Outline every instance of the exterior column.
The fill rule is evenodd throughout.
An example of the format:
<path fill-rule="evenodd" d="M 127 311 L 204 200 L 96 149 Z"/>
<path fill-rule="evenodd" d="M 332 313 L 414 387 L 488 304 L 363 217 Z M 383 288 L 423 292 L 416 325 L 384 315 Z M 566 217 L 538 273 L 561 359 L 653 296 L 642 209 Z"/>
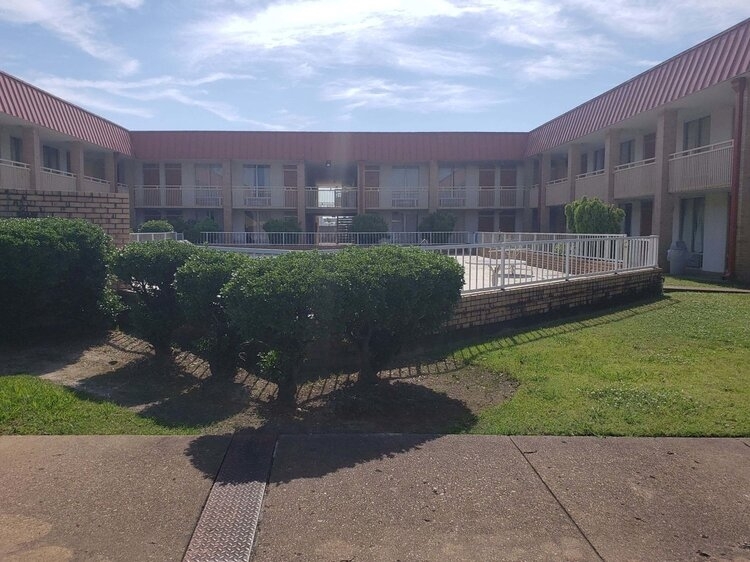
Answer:
<path fill-rule="evenodd" d="M 136 172 L 136 161 L 128 159 L 124 161 L 124 181 L 127 186 L 127 190 L 129 198 L 130 221 L 133 231 L 137 226 L 137 219 L 135 205 L 135 194 Z"/>
<path fill-rule="evenodd" d="M 41 147 L 38 130 L 32 127 L 24 127 L 22 135 L 22 152 L 23 162 L 29 165 L 29 190 L 38 190 L 42 189 L 41 180 Z"/>
<path fill-rule="evenodd" d="M 546 184 L 549 180 L 551 170 L 550 168 L 551 158 L 550 154 L 542 154 L 540 159 L 539 178 L 539 194 L 538 207 L 540 232 L 549 232 L 550 223 L 549 209 L 546 204 Z"/>
<path fill-rule="evenodd" d="M 619 163 L 619 147 L 620 131 L 617 129 L 609 129 L 605 135 L 605 166 L 604 170 L 605 182 L 605 187 L 604 202 L 610 204 L 614 204 L 614 169 Z"/>
<path fill-rule="evenodd" d="M 570 202 L 575 201 L 576 195 L 575 191 L 576 178 L 581 172 L 580 168 L 581 154 L 581 144 L 571 144 L 568 148 L 568 170 L 569 192 L 569 198 Z"/>
<path fill-rule="evenodd" d="M 226 232 L 233 232 L 233 222 L 232 218 L 233 212 L 232 172 L 232 164 L 231 160 L 222 161 L 222 203 L 223 225 L 223 230 Z"/>
<path fill-rule="evenodd" d="M 297 220 L 303 231 L 307 231 L 306 216 L 306 178 L 305 161 L 303 160 L 298 162 L 297 167 Z"/>
<path fill-rule="evenodd" d="M 83 181 L 84 169 L 84 152 L 82 143 L 77 141 L 70 143 L 70 158 L 71 168 L 70 173 L 75 174 L 76 192 L 82 192 L 84 189 Z"/>
<path fill-rule="evenodd" d="M 112 152 L 107 152 L 105 155 L 105 178 L 109 183 L 109 193 L 117 193 L 117 163 L 119 158 L 119 154 Z"/>
<path fill-rule="evenodd" d="M 357 214 L 363 214 L 366 212 L 365 205 L 365 161 L 357 161 L 357 184 L 358 188 L 357 209 Z"/>
<path fill-rule="evenodd" d="M 659 266 L 666 269 L 667 265 L 666 258 L 667 251 L 672 240 L 674 201 L 674 196 L 669 193 L 669 156 L 676 150 L 677 128 L 677 110 L 666 110 L 659 113 L 657 120 L 656 142 L 655 153 L 656 189 L 654 197 L 652 224 L 652 233 L 659 235 L 658 262 Z"/>
<path fill-rule="evenodd" d="M 428 186 L 428 212 L 432 213 L 437 211 L 439 207 L 439 169 L 438 162 L 432 159 L 429 163 Z"/>
<path fill-rule="evenodd" d="M 523 178 L 518 184 L 525 186 L 522 192 L 521 212 L 522 214 L 522 232 L 530 232 L 532 229 L 532 210 L 530 204 L 530 189 L 533 183 L 533 160 L 528 159 L 523 162 L 522 168 Z"/>
<path fill-rule="evenodd" d="M 750 282 L 750 91 L 750 84 L 746 84 L 745 98 L 736 102 L 744 104 L 742 119 L 737 126 L 742 128 L 740 138 L 742 156 L 740 160 L 738 195 L 737 202 L 737 239 L 735 257 L 735 275 L 740 281 Z M 738 108 L 735 108 L 735 115 L 739 115 Z M 734 136 L 737 137 L 737 130 Z"/>

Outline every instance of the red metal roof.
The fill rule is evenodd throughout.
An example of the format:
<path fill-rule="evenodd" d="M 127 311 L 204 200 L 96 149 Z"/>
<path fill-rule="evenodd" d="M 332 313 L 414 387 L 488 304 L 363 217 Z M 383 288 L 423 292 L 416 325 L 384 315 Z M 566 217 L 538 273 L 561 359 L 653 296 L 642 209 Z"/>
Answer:
<path fill-rule="evenodd" d="M 183 131 L 139 131 L 130 133 L 135 158 L 147 160 L 184 159 L 240 159 L 332 161 L 366 161 L 404 163 L 434 160 L 445 161 L 521 160 L 525 153 L 527 133 L 440 132 L 420 133 L 329 132 L 231 132 Z"/>
<path fill-rule="evenodd" d="M 0 112 L 4 113 L 93 144 L 131 156 L 130 134 L 127 130 L 115 124 L 7 74 L 0 71 Z"/>
<path fill-rule="evenodd" d="M 533 130 L 529 135 L 526 156 L 532 156 L 593 132 L 603 129 L 638 114 L 655 108 L 741 75 L 750 71 L 750 18 L 701 43 Z"/>

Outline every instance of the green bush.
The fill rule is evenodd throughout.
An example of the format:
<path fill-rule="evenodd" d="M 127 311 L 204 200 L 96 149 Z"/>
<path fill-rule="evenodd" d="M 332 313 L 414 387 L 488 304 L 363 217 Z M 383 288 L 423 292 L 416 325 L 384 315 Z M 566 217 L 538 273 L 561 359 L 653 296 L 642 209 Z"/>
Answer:
<path fill-rule="evenodd" d="M 240 337 L 230 326 L 219 294 L 222 288 L 231 278 L 233 273 L 249 262 L 250 258 L 242 254 L 204 250 L 190 257 L 176 272 L 176 287 L 179 305 L 186 321 L 197 330 L 200 337 L 200 346 L 206 353 L 212 374 L 217 377 L 232 378 L 236 371 L 240 342 Z"/>
<path fill-rule="evenodd" d="M 129 244 L 115 254 L 113 268 L 116 275 L 124 282 L 129 284 L 135 292 L 136 300 L 132 311 L 132 322 L 135 329 L 141 336 L 154 346 L 157 357 L 162 359 L 171 355 L 171 344 L 173 331 L 183 322 L 177 302 L 175 287 L 175 273 L 194 254 L 201 250 L 192 245 L 171 240 L 161 241 Z"/>
<path fill-rule="evenodd" d="M 199 220 L 192 219 L 186 220 L 180 219 L 174 219 L 170 221 L 176 232 L 183 233 L 185 239 L 195 244 L 203 243 L 201 235 L 205 232 L 218 232 L 222 230 L 216 221 L 209 217 Z"/>
<path fill-rule="evenodd" d="M 172 232 L 175 230 L 172 224 L 166 220 L 150 220 L 141 224 L 138 231 L 142 233 L 153 233 Z"/>
<path fill-rule="evenodd" d="M 284 239 L 283 233 L 293 233 L 302 232 L 302 230 L 296 219 L 290 217 L 286 217 L 282 219 L 272 219 L 263 224 L 263 230 L 270 235 L 268 237 L 271 244 L 279 244 L 283 243 Z"/>
<path fill-rule="evenodd" d="M 333 265 L 333 278 L 330 284 L 333 301 L 331 324 L 334 330 L 357 347 L 360 363 L 360 382 L 371 383 L 377 380 L 377 373 L 411 340 L 423 334 L 434 332 L 449 318 L 454 306 L 458 302 L 463 284 L 463 269 L 455 259 L 416 248 L 405 248 L 393 246 L 382 246 L 365 249 L 351 248 L 335 254 Z"/>
<path fill-rule="evenodd" d="M 26 219 L 9 218 L 0 220 L 0 307 L 1 314 L 0 333 L 5 340 L 18 340 L 40 332 L 57 331 L 82 331 L 103 326 L 112 321 L 112 314 L 117 310 L 117 299 L 109 287 L 107 261 L 113 249 L 112 241 L 101 228 L 86 221 L 56 218 Z"/>
<path fill-rule="evenodd" d="M 260 345 L 265 351 L 261 358 L 261 373 L 271 377 L 278 386 L 278 398 L 281 403 L 293 404 L 295 400 L 299 375 L 304 360 L 306 347 L 313 341 L 321 336 L 324 326 L 323 313 L 331 310 L 327 278 L 332 256 L 310 251 L 306 252 L 295 252 L 272 258 L 252 260 L 238 271 L 221 291 L 230 323 L 244 339 Z"/>
<path fill-rule="evenodd" d="M 352 218 L 351 228 L 351 232 L 362 233 L 388 233 L 388 226 L 384 218 L 380 215 L 372 214 L 368 213 L 368 214 L 357 215 Z"/>
<path fill-rule="evenodd" d="M 584 197 L 565 206 L 566 225 L 569 232 L 584 234 L 617 234 L 621 232 L 623 221 L 625 217 L 625 212 L 613 205 L 607 204 L 597 198 L 590 199 Z"/>
<path fill-rule="evenodd" d="M 420 222 L 418 228 L 418 232 L 422 235 L 423 239 L 432 244 L 443 244 L 451 242 L 451 234 L 455 228 L 456 218 L 452 213 L 442 211 L 439 211 L 426 215 Z"/>

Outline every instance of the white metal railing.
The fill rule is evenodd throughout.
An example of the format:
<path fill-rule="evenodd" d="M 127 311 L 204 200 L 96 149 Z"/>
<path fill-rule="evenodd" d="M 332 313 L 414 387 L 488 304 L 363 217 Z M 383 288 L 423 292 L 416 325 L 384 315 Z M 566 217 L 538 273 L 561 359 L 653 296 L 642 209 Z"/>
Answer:
<path fill-rule="evenodd" d="M 454 257 L 464 268 L 465 281 L 463 292 L 468 293 L 495 290 L 518 286 L 602 275 L 622 272 L 657 268 L 658 236 L 628 238 L 623 236 L 600 236 L 589 238 L 583 237 L 552 240 L 511 242 L 496 244 L 448 245 L 429 247 L 424 249 Z"/>
<path fill-rule="evenodd" d="M 438 187 L 438 208 L 444 209 L 459 208 L 467 208 L 467 187 L 463 186 L 461 187 Z"/>
<path fill-rule="evenodd" d="M 560 205 L 570 202 L 570 185 L 569 178 L 564 177 L 546 183 L 545 191 L 546 202 L 547 206 Z"/>
<path fill-rule="evenodd" d="M 135 186 L 133 190 L 134 196 L 134 206 L 139 207 L 185 207 L 220 208 L 223 204 L 223 192 L 221 187 L 194 187 L 172 186 L 159 187 L 155 186 Z"/>
<path fill-rule="evenodd" d="M 589 178 L 598 176 L 603 175 L 605 171 L 604 169 L 599 169 L 601 170 L 596 170 L 588 172 L 582 173 L 575 176 L 577 180 Z"/>
<path fill-rule="evenodd" d="M 321 186 L 315 187 L 309 186 L 305 188 L 305 204 L 307 208 L 332 209 L 356 209 L 358 202 L 358 187 Z"/>
<path fill-rule="evenodd" d="M 364 205 L 366 209 L 428 209 L 428 187 L 392 187 L 382 186 L 380 187 L 364 187 Z"/>
<path fill-rule="evenodd" d="M 264 186 L 260 187 L 242 186 L 233 186 L 232 191 L 232 200 L 234 208 L 296 208 L 297 204 L 297 187 L 278 187 Z"/>
<path fill-rule="evenodd" d="M 466 232 L 436 232 L 428 233 L 406 232 L 364 233 L 342 232 L 281 232 L 277 233 L 255 232 L 204 232 L 202 236 L 202 241 L 210 245 L 226 246 L 303 247 L 339 245 L 366 245 L 387 244 L 410 245 L 459 244 L 470 244 L 475 242 L 476 233 Z"/>
<path fill-rule="evenodd" d="M 128 185 L 129 184 L 118 182 L 116 186 L 117 193 L 129 193 L 130 189 Z"/>
<path fill-rule="evenodd" d="M 733 146 L 733 139 L 723 142 L 712 144 L 675 153 L 669 156 L 669 192 L 674 193 L 695 191 L 711 189 L 724 189 L 730 186 Z"/>
<path fill-rule="evenodd" d="M 72 173 L 50 168 L 42 167 L 41 170 L 41 177 L 42 189 L 56 191 L 76 191 L 76 176 Z"/>
<path fill-rule="evenodd" d="M 153 233 L 130 233 L 130 242 L 148 242 L 164 240 L 176 240 L 181 241 L 185 239 L 183 233 L 171 232 L 155 232 Z"/>
<path fill-rule="evenodd" d="M 549 186 L 560 184 L 568 182 L 568 178 L 567 177 L 564 177 L 548 181 L 546 185 Z"/>
<path fill-rule="evenodd" d="M 0 187 L 11 189 L 28 189 L 30 186 L 30 169 L 28 164 L 11 160 L 0 159 Z"/>
<path fill-rule="evenodd" d="M 83 191 L 88 192 L 108 192 L 110 187 L 110 182 L 107 180 L 90 176 L 85 176 L 84 174 L 82 183 L 83 185 Z"/>
<path fill-rule="evenodd" d="M 519 208 L 523 207 L 523 189 L 515 186 L 502 186 L 498 187 L 479 187 L 477 194 L 478 196 L 478 208 Z"/>
<path fill-rule="evenodd" d="M 614 195 L 616 199 L 641 196 L 646 195 L 653 195 L 656 191 L 656 170 L 654 158 L 650 158 L 639 161 L 620 165 L 614 168 Z"/>
<path fill-rule="evenodd" d="M 477 232 L 475 236 L 476 243 L 483 244 L 492 244 L 514 242 L 527 242 L 548 241 L 569 240 L 596 239 L 613 238 L 611 237 L 623 238 L 627 236 L 624 234 L 586 234 L 564 233 L 517 232 Z"/>

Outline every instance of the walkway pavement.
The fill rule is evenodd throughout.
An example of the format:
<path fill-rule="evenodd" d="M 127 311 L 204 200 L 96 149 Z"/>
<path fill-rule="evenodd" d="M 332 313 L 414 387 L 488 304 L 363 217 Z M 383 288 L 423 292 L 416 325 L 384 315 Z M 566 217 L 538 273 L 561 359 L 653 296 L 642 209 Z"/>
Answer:
<path fill-rule="evenodd" d="M 252 546 L 251 561 L 326 560 L 525 560 L 750 560 L 750 439 L 658 439 L 472 436 L 350 435 L 285 435 L 274 442 L 252 436 L 218 437 L 0 437 L 0 560 L 181 560 L 247 560 Z"/>

